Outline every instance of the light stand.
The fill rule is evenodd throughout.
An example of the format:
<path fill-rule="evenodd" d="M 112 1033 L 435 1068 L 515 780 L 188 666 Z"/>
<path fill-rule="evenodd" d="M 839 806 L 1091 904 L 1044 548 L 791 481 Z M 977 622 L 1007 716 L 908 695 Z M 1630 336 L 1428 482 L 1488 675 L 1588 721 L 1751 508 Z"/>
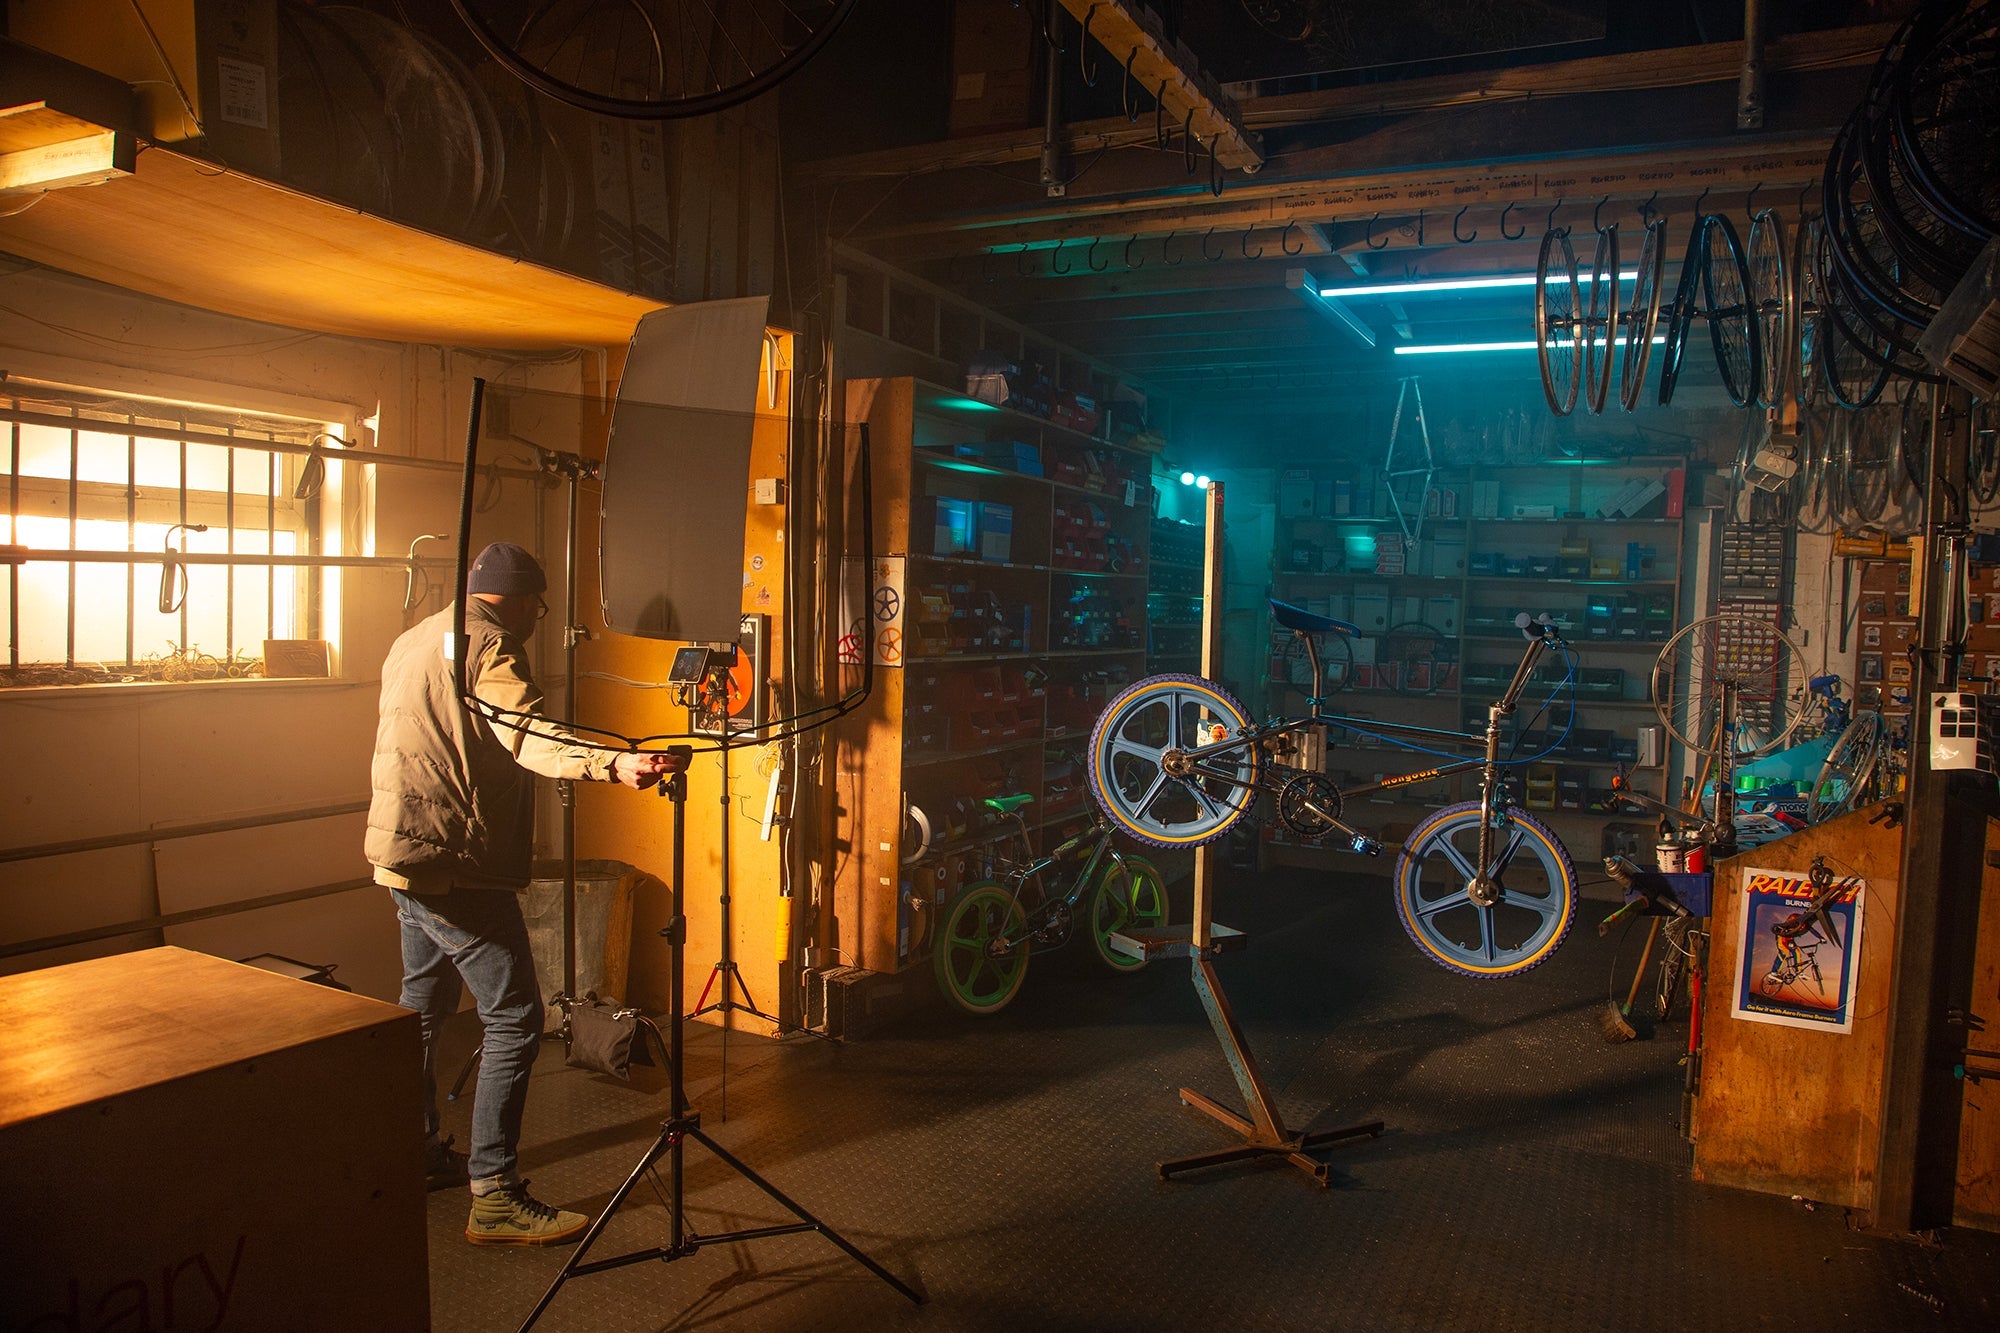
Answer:
<path fill-rule="evenodd" d="M 670 941 L 670 1020 L 667 1027 L 670 1112 L 659 1134 L 593 1222 L 519 1330 L 528 1333 L 567 1280 L 651 1260 L 670 1262 L 689 1257 L 703 1247 L 815 1231 L 914 1303 L 924 1301 L 919 1294 L 713 1141 L 700 1127 L 700 1113 L 687 1105 L 683 1077 L 683 951 L 686 929 L 683 901 L 685 848 L 684 815 L 686 780 L 684 772 L 666 776 L 658 790 L 673 803 L 671 849 L 673 912 L 670 924 L 659 933 Z M 692 1138 L 730 1168 L 796 1216 L 797 1222 L 705 1235 L 694 1233 L 685 1223 L 683 1146 Z M 668 1157 L 668 1243 L 585 1263 L 584 1257 L 634 1187 L 662 1156 Z M 689 747 L 674 747 L 672 751 L 687 759 Z"/>
<path fill-rule="evenodd" d="M 720 876 L 719 915 L 719 958 L 712 966 L 695 1009 L 686 1016 L 693 1019 L 714 1011 L 722 1014 L 722 1071 L 719 1118 L 725 1121 L 730 1013 L 742 1011 L 782 1028 L 780 1020 L 758 1008 L 733 957 L 732 920 L 730 759 L 732 726 L 729 704 L 729 661 L 719 656 L 711 660 L 702 682 L 700 710 L 717 719 L 719 733 L 721 829 L 718 847 Z M 708 997 L 720 981 L 716 999 L 711 1004 Z M 742 1003 L 735 1000 L 735 992 L 741 991 Z"/>

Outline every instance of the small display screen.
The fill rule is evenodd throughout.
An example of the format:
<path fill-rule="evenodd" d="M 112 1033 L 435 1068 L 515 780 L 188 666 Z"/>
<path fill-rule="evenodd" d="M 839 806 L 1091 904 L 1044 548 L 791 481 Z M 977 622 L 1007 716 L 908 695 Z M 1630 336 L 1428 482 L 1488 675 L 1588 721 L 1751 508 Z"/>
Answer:
<path fill-rule="evenodd" d="M 677 684 L 691 684 L 700 682 L 707 671 L 711 649 L 699 646 L 677 648 L 670 671 L 669 682 Z"/>

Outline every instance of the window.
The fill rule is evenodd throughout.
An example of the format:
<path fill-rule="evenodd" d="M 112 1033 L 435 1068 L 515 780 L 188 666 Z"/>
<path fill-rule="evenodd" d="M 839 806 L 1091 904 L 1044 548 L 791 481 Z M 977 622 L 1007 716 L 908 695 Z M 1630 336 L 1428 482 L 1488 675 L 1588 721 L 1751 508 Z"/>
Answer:
<path fill-rule="evenodd" d="M 266 640 L 327 639 L 338 594 L 338 570 L 316 563 L 341 551 L 340 473 L 320 451 L 354 435 L 351 425 L 12 385 L 0 403 L 0 467 L 4 467 L 9 502 L 0 533 L 6 564 L 0 589 L 9 645 L 2 684 L 25 685 L 232 678 L 262 675 Z"/>

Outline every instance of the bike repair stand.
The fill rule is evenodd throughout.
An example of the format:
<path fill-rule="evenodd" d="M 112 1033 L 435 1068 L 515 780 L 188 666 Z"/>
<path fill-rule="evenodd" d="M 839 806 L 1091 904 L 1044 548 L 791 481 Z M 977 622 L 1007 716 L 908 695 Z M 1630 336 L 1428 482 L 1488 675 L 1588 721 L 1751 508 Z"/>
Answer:
<path fill-rule="evenodd" d="M 670 1112 L 658 1135 L 588 1229 L 548 1289 L 520 1327 L 520 1333 L 528 1333 L 568 1280 L 652 1260 L 670 1262 L 690 1257 L 703 1247 L 815 1231 L 914 1303 L 922 1305 L 923 1297 L 724 1149 L 702 1131 L 700 1113 L 687 1105 L 683 1077 L 683 951 L 686 929 L 683 901 L 685 849 L 684 808 L 687 787 L 685 771 L 667 776 L 657 790 L 673 802 L 671 860 L 673 917 L 661 934 L 670 943 L 670 1020 L 667 1026 Z M 720 1161 L 797 1217 L 799 1221 L 701 1236 L 686 1225 L 684 1191 L 684 1146 L 689 1138 L 700 1144 Z M 668 1158 L 667 1208 L 669 1220 L 668 1243 L 585 1263 L 584 1257 L 632 1190 L 662 1156 Z M 689 747 L 673 747 L 672 752 L 688 757 Z"/>
<path fill-rule="evenodd" d="M 1250 1114 L 1247 1118 L 1194 1090 L 1182 1087 L 1179 1099 L 1217 1120 L 1244 1140 L 1239 1145 L 1157 1164 L 1162 1180 L 1194 1169 L 1279 1155 L 1324 1188 L 1328 1183 L 1329 1165 L 1309 1155 L 1310 1150 L 1350 1139 L 1380 1136 L 1385 1126 L 1380 1121 L 1328 1131 L 1298 1133 L 1286 1128 L 1213 968 L 1216 955 L 1243 948 L 1248 942 L 1242 932 L 1212 922 L 1212 901 L 1218 850 L 1213 842 L 1195 850 L 1192 922 L 1188 927 L 1163 926 L 1122 931 L 1110 936 L 1110 947 L 1137 958 L 1190 957 L 1193 981 Z M 1201 674 L 1208 679 L 1219 679 L 1221 668 L 1220 628 L 1223 590 L 1223 485 L 1213 481 L 1207 489 Z"/>
<path fill-rule="evenodd" d="M 733 957 L 730 831 L 732 809 L 729 761 L 732 729 L 729 668 L 733 660 L 717 655 L 703 680 L 700 712 L 716 717 L 719 730 L 721 829 L 719 844 L 720 893 L 719 900 L 719 958 L 712 966 L 694 1010 L 685 1017 L 695 1019 L 712 1012 L 721 1014 L 722 1062 L 718 1118 L 725 1122 L 728 1061 L 728 1038 L 732 1025 L 730 1014 L 744 1012 L 782 1029 L 781 1021 L 757 1007 Z M 708 997 L 714 989 L 717 997 L 711 1004 Z M 740 990 L 742 1002 L 734 997 Z"/>

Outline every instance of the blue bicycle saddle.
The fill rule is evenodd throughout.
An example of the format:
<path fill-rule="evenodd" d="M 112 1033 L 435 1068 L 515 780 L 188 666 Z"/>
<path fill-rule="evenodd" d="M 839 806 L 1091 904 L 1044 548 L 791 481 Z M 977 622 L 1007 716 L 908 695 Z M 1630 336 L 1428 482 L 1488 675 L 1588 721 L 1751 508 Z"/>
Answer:
<path fill-rule="evenodd" d="M 1313 613 L 1293 605 L 1270 598 L 1269 604 L 1273 618 L 1281 626 L 1288 629 L 1310 633 L 1335 632 L 1351 636 L 1359 635 L 1358 627 L 1349 623 Z"/>

